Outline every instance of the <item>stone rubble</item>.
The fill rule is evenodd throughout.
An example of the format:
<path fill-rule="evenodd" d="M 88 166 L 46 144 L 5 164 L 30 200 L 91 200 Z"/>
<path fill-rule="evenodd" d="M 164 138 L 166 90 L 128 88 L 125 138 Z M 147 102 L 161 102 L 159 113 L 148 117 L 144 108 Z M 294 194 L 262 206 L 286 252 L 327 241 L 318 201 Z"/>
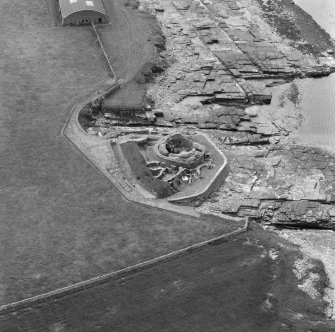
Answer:
<path fill-rule="evenodd" d="M 256 147 L 248 147 L 231 146 L 229 150 L 225 151 L 230 161 L 230 167 L 231 171 L 222 187 L 198 209 L 202 211 L 212 211 L 241 216 L 248 216 L 278 225 L 293 226 L 323 227 L 335 229 L 335 157 L 319 149 L 291 145 L 293 146 L 271 146 L 263 149 L 263 151 Z M 226 150 L 229 146 L 223 143 L 222 137 L 213 135 L 213 139 L 221 149 Z"/>

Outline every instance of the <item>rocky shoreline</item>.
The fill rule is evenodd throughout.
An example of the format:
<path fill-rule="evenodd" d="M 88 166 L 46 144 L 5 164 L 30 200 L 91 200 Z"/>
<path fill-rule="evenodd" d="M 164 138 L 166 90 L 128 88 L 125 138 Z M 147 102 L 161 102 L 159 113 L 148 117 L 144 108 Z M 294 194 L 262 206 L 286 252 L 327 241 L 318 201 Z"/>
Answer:
<path fill-rule="evenodd" d="M 259 222 L 284 227 L 335 229 L 335 204 L 333 192 L 335 181 L 333 170 L 335 159 L 331 154 L 319 149 L 299 146 L 295 142 L 303 118 L 289 106 L 299 102 L 294 83 L 281 93 L 281 105 L 272 109 L 263 109 L 261 105 L 270 103 L 275 89 L 280 90 L 283 83 L 290 82 L 296 78 L 324 76 L 335 71 L 335 61 L 333 57 L 334 44 L 330 37 L 319 26 L 314 35 L 306 39 L 310 27 L 316 25 L 311 17 L 290 1 L 266 2 L 250 0 L 222 2 L 218 1 L 157 1 L 141 0 L 140 8 L 156 16 L 166 39 L 165 50 L 162 55 L 171 65 L 149 87 L 148 94 L 155 103 L 155 107 L 164 115 L 164 122 L 174 127 L 185 127 L 205 129 L 222 151 L 230 156 L 231 173 L 223 186 L 211 197 L 204 202 L 195 202 L 201 212 L 250 217 Z M 321 34 L 319 43 L 315 43 L 315 34 Z M 270 19 L 277 15 L 281 20 Z M 285 19 L 283 13 L 289 13 Z"/>
<path fill-rule="evenodd" d="M 146 90 L 146 96 L 140 101 L 135 97 L 135 105 L 124 105 L 125 110 L 133 108 L 142 115 L 136 120 L 100 118 L 90 130 L 90 134 L 108 138 L 120 135 L 110 129 L 135 126 L 178 128 L 182 131 L 199 130 L 205 132 L 229 160 L 230 172 L 223 185 L 209 197 L 186 202 L 201 214 L 209 214 L 224 217 L 248 217 L 267 228 L 276 229 L 279 235 L 301 247 L 302 255 L 294 259 L 293 272 L 299 288 L 312 299 L 326 304 L 327 318 L 334 318 L 332 266 L 330 254 L 323 257 L 317 247 L 320 242 L 315 233 L 294 233 L 288 229 L 306 229 L 335 230 L 335 155 L 324 150 L 299 144 L 299 131 L 304 119 L 298 107 L 301 97 L 295 79 L 322 77 L 335 72 L 334 43 L 330 36 L 317 25 L 310 16 L 289 0 L 272 1 L 250 0 L 211 1 L 193 0 L 139 0 L 138 9 L 155 16 L 162 32 L 156 35 L 157 61 L 147 64 L 135 75 L 134 79 L 122 86 L 118 95 L 111 96 L 104 106 L 121 109 L 118 100 L 125 101 L 124 97 L 135 84 Z"/>
<path fill-rule="evenodd" d="M 285 26 L 289 28 L 293 18 L 311 25 L 313 20 L 298 7 L 285 0 L 274 3 L 249 0 L 222 2 L 218 0 L 209 1 L 191 0 L 175 1 L 167 0 L 161 1 L 143 0 L 138 3 L 139 9 L 155 16 L 163 33 L 156 32 L 157 65 L 149 63 L 128 82 L 122 85 L 119 90 L 104 101 L 105 115 L 97 119 L 93 126 L 85 126 L 88 133 L 102 137 L 118 137 L 116 126 L 158 126 L 171 128 L 204 130 L 224 153 L 228 154 L 231 171 L 225 183 L 215 194 L 201 202 L 197 201 L 192 204 L 197 206 L 200 213 L 211 213 L 242 217 L 249 216 L 256 221 L 283 227 L 334 229 L 335 215 L 335 200 L 333 192 L 335 180 L 332 170 L 335 164 L 335 158 L 330 154 L 320 149 L 297 145 L 296 141 L 303 118 L 295 107 L 300 101 L 299 89 L 293 79 L 305 77 L 325 76 L 335 71 L 335 63 L 332 50 L 332 41 L 322 34 L 323 45 L 312 45 L 313 39 L 305 40 L 303 45 L 316 46 L 301 48 L 299 43 L 305 32 L 305 25 L 295 25 L 295 38 L 292 31 L 284 35 L 281 21 L 268 19 L 270 14 L 291 13 Z M 127 99 L 132 105 L 124 106 L 117 117 L 111 118 L 107 111 L 116 107 L 120 108 L 119 102 L 135 83 L 148 88 L 146 98 L 141 97 L 142 92 Z M 127 113 L 124 119 L 122 114 Z"/>
<path fill-rule="evenodd" d="M 335 51 L 334 41 L 327 31 L 326 31 L 319 26 L 310 15 L 292 1 L 290 0 L 269 1 L 257 0 L 264 13 L 263 16 L 268 23 L 282 36 L 291 40 L 291 43 L 304 53 L 310 53 L 319 56 L 328 51 Z"/>
<path fill-rule="evenodd" d="M 331 49 L 311 54 L 277 33 L 256 0 L 201 1 L 179 0 L 125 0 L 104 2 L 114 24 L 98 26 L 94 35 L 90 27 L 45 28 L 45 4 L 37 0 L 28 5 L 16 0 L 2 6 L 4 37 L 17 42 L 7 44 L 7 56 L 1 58 L 5 69 L 3 97 L 11 112 L 5 108 L 7 137 L 4 164 L 4 194 L 3 261 L 1 293 L 3 303 L 12 302 L 124 268 L 189 246 L 183 255 L 114 283 L 108 283 L 14 312 L 0 316 L 1 330 L 34 329 L 54 330 L 77 329 L 163 330 L 172 327 L 183 330 L 193 330 L 199 321 L 198 330 L 299 331 L 331 331 L 335 323 L 323 314 L 330 301 L 323 295 L 333 286 L 324 269 L 331 273 L 331 251 L 327 254 L 328 264 L 302 256 L 299 248 L 270 231 L 264 231 L 255 221 L 265 224 L 265 228 L 334 228 L 334 156 L 322 150 L 296 144 L 295 139 L 302 121 L 301 114 L 289 105 L 300 104 L 294 78 L 324 76 L 334 71 L 335 65 Z M 133 144 L 141 143 L 137 151 L 149 159 L 160 146 L 169 158 L 199 154 L 205 160 L 189 173 L 152 160 L 144 166 L 150 167 L 157 179 L 182 180 L 178 185 L 194 194 L 192 181 L 208 180 L 203 174 L 227 165 L 231 170 L 225 184 L 209 198 L 169 206 L 132 180 L 136 162 L 130 170 L 131 148 L 122 151 L 116 141 L 126 139 L 133 135 Z M 195 143 L 172 146 L 171 137 L 150 148 L 150 140 L 173 131 L 189 135 L 199 132 L 228 157 L 222 161 L 213 153 L 209 155 Z M 220 241 L 201 250 L 193 250 L 195 244 L 228 232 L 238 233 L 242 222 L 238 215 L 250 215 L 254 221 L 242 225 L 244 233 L 228 241 Z M 115 68 L 115 80 L 107 81 L 105 59 Z M 323 260 L 322 252 L 306 246 L 307 253 Z M 280 235 L 299 244 L 299 240 L 286 229 Z M 310 236 L 307 242 L 321 243 L 322 239 Z M 270 104 L 278 92 L 279 105 Z M 150 17 L 138 10 L 138 6 L 155 16 Z M 71 111 L 66 107 L 76 98 Z M 206 189 L 199 181 L 198 190 Z M 102 57 L 101 48 L 105 48 L 106 56 Z M 143 142 L 149 148 L 143 152 Z M 17 58 L 22 66 L 17 68 Z"/>
<path fill-rule="evenodd" d="M 231 164 L 231 171 L 224 185 L 208 200 L 200 208 L 208 211 L 215 210 L 225 214 L 243 216 L 247 215 L 264 223 L 285 227 L 297 227 L 334 229 L 335 209 L 333 189 L 335 160 L 334 156 L 320 149 L 292 145 L 284 146 L 278 145 L 266 146 L 262 149 L 250 146 L 232 146 L 227 154 Z M 221 148 L 225 148 L 224 143 L 219 145 L 222 138 L 214 133 L 213 138 Z"/>
<path fill-rule="evenodd" d="M 308 278 L 308 274 L 306 272 L 311 263 L 311 257 L 315 260 L 319 260 L 323 263 L 323 267 L 327 273 L 327 279 L 323 295 L 325 300 L 329 303 L 326 313 L 327 317 L 331 319 L 335 319 L 335 304 L 334 306 L 335 292 L 334 288 L 335 282 L 335 275 L 334 271 L 335 263 L 334 255 L 335 251 L 332 231 L 320 230 L 292 230 L 285 229 L 276 232 L 283 238 L 299 246 L 303 256 L 300 260 L 300 268 L 302 279 L 300 287 L 306 291 L 313 299 L 317 296 L 313 288 L 318 279 Z M 296 268 L 296 272 L 300 269 Z"/>
<path fill-rule="evenodd" d="M 335 164 L 334 156 L 320 149 L 298 146 L 299 130 L 304 120 L 300 110 L 296 107 L 300 102 L 299 90 L 294 78 L 326 76 L 335 71 L 334 45 L 329 35 L 318 26 L 315 33 L 320 35 L 320 42 L 315 44 L 315 35 L 305 38 L 309 27 L 316 24 L 310 16 L 289 1 L 283 0 L 277 2 L 252 0 L 222 2 L 218 0 L 208 1 L 193 0 L 171 1 L 142 0 L 138 3 L 139 9 L 155 16 L 162 32 L 155 30 L 157 61 L 147 65 L 115 93 L 104 101 L 104 107 L 114 109 L 115 102 L 120 109 L 119 101 L 135 86 L 141 86 L 141 92 L 132 94 L 123 108 L 139 114 L 135 120 L 129 118 L 111 119 L 106 110 L 106 116 L 98 118 L 94 125 L 86 128 L 89 133 L 103 137 L 114 137 L 115 126 L 145 125 L 206 131 L 223 152 L 230 155 L 231 172 L 225 184 L 211 197 L 202 202 L 194 202 L 200 212 L 250 217 L 257 221 L 282 227 L 335 229 L 335 200 L 333 192 L 335 180 L 332 170 Z M 142 97 L 147 88 L 146 97 Z M 274 19 L 277 12 L 279 19 Z"/>
<path fill-rule="evenodd" d="M 334 43 L 328 34 L 315 24 L 311 17 L 290 1 L 283 0 L 275 2 L 270 1 L 247 0 L 222 2 L 218 0 L 207 1 L 193 0 L 173 1 L 140 0 L 139 9 L 155 16 L 162 32 L 157 43 L 157 61 L 142 68 L 130 83 L 126 83 L 120 90 L 121 97 L 128 93 L 127 86 L 136 83 L 147 89 L 145 98 L 135 105 L 134 112 L 141 112 L 138 120 L 100 118 L 88 131 L 93 135 L 107 138 L 117 136 L 114 125 L 121 127 L 145 125 L 152 129 L 158 126 L 182 130 L 200 130 L 206 133 L 220 150 L 226 155 L 230 165 L 230 172 L 223 185 L 209 197 L 186 202 L 202 214 L 210 214 L 225 217 L 248 217 L 264 226 L 277 229 L 308 229 L 335 230 L 335 176 L 334 172 L 335 156 L 324 150 L 299 144 L 299 131 L 304 119 L 299 107 L 301 97 L 295 79 L 326 76 L 335 72 Z M 304 246 L 302 258 L 295 261 L 294 273 L 300 284 L 300 288 L 312 298 L 328 303 L 328 318 L 333 318 L 332 289 L 335 281 L 323 274 L 324 268 L 330 273 L 329 260 L 322 257 L 310 246 Z M 299 245 L 304 244 L 299 237 L 287 230 L 280 235 Z M 114 103 L 112 95 L 108 103 Z M 317 264 L 317 273 L 312 272 Z"/>

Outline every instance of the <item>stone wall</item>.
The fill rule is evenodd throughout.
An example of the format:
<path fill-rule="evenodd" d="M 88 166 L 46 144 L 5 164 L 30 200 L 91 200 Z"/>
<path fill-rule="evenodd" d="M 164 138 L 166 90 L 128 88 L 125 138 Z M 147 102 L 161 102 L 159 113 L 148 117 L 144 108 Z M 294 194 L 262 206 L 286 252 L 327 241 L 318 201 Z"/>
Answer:
<path fill-rule="evenodd" d="M 127 141 L 121 144 L 121 149 L 133 172 L 136 178 L 144 188 L 150 192 L 158 196 L 156 197 L 163 198 L 171 195 L 174 193 L 172 189 L 169 184 L 162 181 L 154 177 L 150 171 L 146 166 L 146 162 L 143 156 L 139 150 L 137 143 L 132 141 Z"/>

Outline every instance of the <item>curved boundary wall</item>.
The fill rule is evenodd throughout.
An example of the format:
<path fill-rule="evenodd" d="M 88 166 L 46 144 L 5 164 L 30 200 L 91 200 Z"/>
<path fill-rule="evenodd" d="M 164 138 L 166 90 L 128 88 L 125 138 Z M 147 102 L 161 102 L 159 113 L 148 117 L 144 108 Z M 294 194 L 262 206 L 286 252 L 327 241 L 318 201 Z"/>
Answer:
<path fill-rule="evenodd" d="M 0 315 L 5 315 L 20 310 L 24 310 L 41 304 L 45 302 L 54 300 L 109 282 L 116 281 L 152 267 L 158 264 L 163 263 L 181 256 L 189 254 L 195 251 L 200 250 L 208 245 L 214 245 L 222 243 L 229 239 L 242 233 L 247 232 L 249 224 L 249 218 L 246 216 L 244 226 L 232 232 L 183 248 L 138 264 L 121 269 L 117 271 L 106 274 L 61 288 L 42 294 L 4 305 L 0 307 Z M 100 172 L 99 168 L 94 165 L 91 161 L 69 137 L 64 132 L 73 115 L 78 116 L 78 106 L 81 106 L 79 110 L 97 97 L 97 93 L 89 94 L 73 103 L 70 115 L 62 130 L 62 134 L 84 157 L 92 165 Z M 112 82 L 101 86 L 100 93 L 106 95 L 119 88 L 120 83 L 115 78 Z M 178 209 L 178 213 L 194 216 L 184 209 Z M 129 199 L 133 202 L 148 205 L 143 202 L 139 202 Z M 123 191 L 120 190 L 126 200 L 128 195 L 124 195 Z M 76 120 L 81 128 L 77 118 Z M 162 208 L 158 206 L 156 208 Z"/>
<path fill-rule="evenodd" d="M 103 275 L 81 282 L 46 293 L 8 304 L 0 307 L 0 315 L 3 315 L 20 310 L 24 310 L 36 305 L 49 301 L 55 300 L 93 287 L 113 281 L 116 281 L 142 271 L 150 268 L 158 264 L 166 262 L 201 249 L 209 245 L 216 245 L 224 242 L 228 239 L 248 231 L 249 222 L 249 218 L 245 217 L 245 225 L 241 228 L 230 233 L 226 234 L 186 247 L 172 252 L 135 265 L 127 267 L 123 269 Z"/>
<path fill-rule="evenodd" d="M 215 245 L 224 242 L 230 238 L 238 235 L 247 232 L 249 224 L 249 217 L 246 217 L 244 226 L 234 231 L 169 253 L 135 265 L 124 268 L 117 271 L 95 277 L 69 286 L 64 287 L 42 294 L 15 302 L 0 306 L 0 315 L 5 315 L 20 310 L 24 310 L 35 305 L 67 296 L 86 289 L 92 288 L 99 285 L 120 279 L 150 268 L 158 264 L 169 261 L 181 256 L 189 254 L 195 251 L 200 250 L 208 245 Z M 100 173 L 99 169 L 80 149 L 65 133 L 65 129 L 76 111 L 77 106 L 89 104 L 92 100 L 98 96 L 97 92 L 82 97 L 72 104 L 71 111 L 69 116 L 61 131 L 62 136 L 66 138 L 75 149 L 79 151 L 82 156 Z M 107 83 L 101 86 L 99 90 L 105 96 L 111 93 L 120 87 L 120 83 L 110 62 L 110 60 L 103 46 L 99 35 L 94 25 L 92 26 L 97 36 L 100 45 L 111 71 L 113 75 L 113 79 L 111 83 Z M 122 194 L 124 198 L 128 200 L 128 195 L 123 192 L 119 187 L 113 183 L 113 184 Z M 182 211 L 178 209 L 178 213 L 192 215 L 189 211 L 184 211 L 187 209 L 182 209 Z M 130 200 L 136 203 L 145 204 L 142 202 L 136 202 L 136 200 Z M 223 168 L 228 168 L 227 165 L 226 163 Z M 157 206 L 155 208 L 163 208 Z M 79 125 L 78 118 L 76 119 Z"/>
<path fill-rule="evenodd" d="M 12 313 L 19 310 L 25 310 L 29 308 L 43 304 L 47 301 L 51 301 L 106 283 L 119 280 L 150 268 L 158 264 L 163 263 L 194 252 L 203 248 L 209 245 L 215 245 L 220 244 L 237 235 L 247 232 L 249 225 L 249 218 L 241 219 L 239 220 L 244 220 L 244 226 L 232 232 L 201 242 L 140 263 L 109 273 L 61 288 L 42 294 L 4 305 L 0 306 L 0 315 L 4 315 Z M 87 100 L 93 98 L 95 95 L 88 97 L 88 95 L 73 105 L 70 117 L 63 128 L 62 134 L 82 153 L 78 147 L 64 134 L 64 130 L 72 115 L 75 109 L 75 105 L 82 103 L 86 105 L 87 104 Z M 119 87 L 118 82 L 115 81 L 111 84 L 105 85 L 101 90 L 108 94 Z M 83 154 L 86 159 L 91 163 L 89 159 Z M 183 214 L 189 214 L 185 211 L 183 211 Z"/>
<path fill-rule="evenodd" d="M 204 187 L 199 190 L 195 190 L 192 194 L 186 194 L 184 195 L 181 193 L 167 198 L 169 202 L 183 203 L 189 201 L 193 199 L 203 199 L 207 197 L 222 185 L 226 178 L 230 170 L 228 161 L 226 157 L 215 145 L 208 136 L 202 133 L 198 133 L 195 137 L 195 141 L 199 143 L 204 144 L 208 148 L 207 144 L 211 145 L 211 150 L 215 152 L 217 157 L 219 157 L 221 165 L 216 173 L 208 183 Z M 205 137 L 206 142 L 201 141 Z"/>
<path fill-rule="evenodd" d="M 77 142 L 73 141 L 71 136 L 72 134 L 67 133 L 67 128 L 70 122 L 74 120 L 76 129 L 80 133 L 86 133 L 79 123 L 78 118 L 81 109 L 90 104 L 92 100 L 98 97 L 97 93 L 88 94 L 83 98 L 79 99 L 72 104 L 70 115 L 62 130 L 62 134 L 80 154 L 82 154 L 85 159 L 119 190 L 124 199 L 133 202 L 174 212 L 195 217 L 200 217 L 199 213 L 195 211 L 193 207 L 179 204 L 177 203 L 184 203 L 191 199 L 196 198 L 202 199 L 204 197 L 209 195 L 223 183 L 229 171 L 229 165 L 225 156 L 204 133 L 199 133 L 195 136 L 206 140 L 206 144 L 211 146 L 211 147 L 220 158 L 222 164 L 219 169 L 214 178 L 210 181 L 202 188 L 191 193 L 186 194 L 181 192 L 164 199 L 149 199 L 139 192 L 135 191 L 129 192 L 121 185 L 119 180 L 116 179 L 103 169 L 87 156 L 81 149 Z M 103 85 L 99 88 L 100 95 L 105 96 L 111 93 L 120 87 L 120 81 L 114 79 L 110 82 Z M 130 184 L 130 188 L 132 188 L 132 184 Z"/>

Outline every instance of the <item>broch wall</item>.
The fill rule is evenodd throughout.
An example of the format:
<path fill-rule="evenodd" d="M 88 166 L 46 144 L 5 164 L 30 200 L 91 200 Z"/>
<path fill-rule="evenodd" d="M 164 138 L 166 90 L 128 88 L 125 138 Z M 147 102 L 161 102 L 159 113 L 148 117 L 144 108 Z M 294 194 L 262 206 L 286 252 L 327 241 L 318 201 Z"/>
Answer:
<path fill-rule="evenodd" d="M 179 133 L 176 133 L 162 139 L 159 143 L 154 146 L 155 155 L 159 161 L 167 163 L 169 165 L 173 165 L 188 168 L 193 168 L 197 166 L 205 160 L 205 152 L 206 148 L 202 145 L 196 142 L 192 141 L 192 139 L 186 137 Z"/>

